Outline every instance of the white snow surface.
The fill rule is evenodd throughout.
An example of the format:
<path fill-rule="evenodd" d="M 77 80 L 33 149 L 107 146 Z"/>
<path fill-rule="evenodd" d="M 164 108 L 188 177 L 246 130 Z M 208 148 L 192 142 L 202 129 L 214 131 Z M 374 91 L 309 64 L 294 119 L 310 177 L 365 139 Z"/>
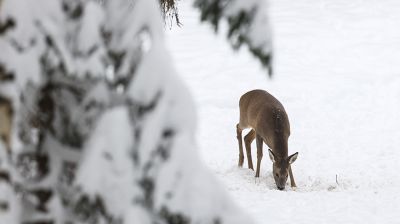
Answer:
<path fill-rule="evenodd" d="M 237 203 L 260 223 L 400 223 L 400 177 L 399 172 L 400 146 L 400 28 L 400 1 L 358 0 L 354 1 L 338 0 L 334 1 L 316 0 L 271 0 L 268 8 L 273 32 L 275 77 L 267 79 L 267 73 L 244 48 L 237 53 L 232 51 L 222 32 L 216 37 L 209 25 L 200 24 L 198 12 L 187 2 L 179 2 L 182 28 L 174 27 L 167 32 L 167 40 L 178 70 L 188 85 L 196 101 L 199 119 L 197 137 L 201 158 L 224 186 Z M 293 190 L 288 185 L 285 191 L 277 191 L 271 172 L 272 166 L 264 147 L 264 156 L 261 166 L 261 176 L 257 181 L 254 177 L 255 173 L 245 167 L 237 168 L 238 148 L 235 127 L 239 117 L 238 104 L 239 97 L 246 91 L 258 88 L 265 89 L 278 98 L 286 108 L 291 125 L 291 135 L 289 139 L 289 154 L 299 151 L 299 158 L 292 166 L 298 188 Z M 256 154 L 255 142 L 253 142 L 253 162 Z"/>

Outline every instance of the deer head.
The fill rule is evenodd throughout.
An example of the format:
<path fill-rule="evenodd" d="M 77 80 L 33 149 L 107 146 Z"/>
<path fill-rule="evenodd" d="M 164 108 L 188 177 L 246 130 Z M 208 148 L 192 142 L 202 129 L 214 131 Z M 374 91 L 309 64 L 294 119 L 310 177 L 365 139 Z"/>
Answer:
<path fill-rule="evenodd" d="M 286 158 L 280 158 L 275 156 L 271 149 L 269 149 L 269 156 L 271 160 L 273 163 L 273 170 L 272 172 L 278 189 L 281 190 L 285 189 L 285 187 L 287 180 L 289 172 L 290 164 L 291 164 L 297 159 L 298 153 L 298 152 L 295 153 L 291 155 Z"/>

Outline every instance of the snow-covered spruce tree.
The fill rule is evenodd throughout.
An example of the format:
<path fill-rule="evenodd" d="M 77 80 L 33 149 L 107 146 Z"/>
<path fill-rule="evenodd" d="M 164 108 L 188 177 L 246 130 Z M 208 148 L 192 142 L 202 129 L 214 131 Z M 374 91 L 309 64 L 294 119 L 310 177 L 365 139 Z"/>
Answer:
<path fill-rule="evenodd" d="M 272 76 L 273 72 L 272 67 L 272 47 L 271 34 L 269 28 L 269 20 L 265 10 L 266 10 L 266 0 L 195 0 L 195 6 L 201 11 L 201 20 L 210 22 L 217 32 L 221 21 L 226 21 L 228 25 L 227 37 L 234 49 L 239 49 L 242 45 L 246 45 L 250 51 L 268 70 L 269 76 Z"/>
<path fill-rule="evenodd" d="M 195 116 L 191 98 L 177 76 L 164 44 L 162 24 L 159 7 L 156 0 L 37 0 L 4 0 L 0 6 L 0 118 L 2 123 L 0 131 L 0 223 L 105 223 L 216 224 L 253 223 L 250 219 L 235 207 L 213 178 L 199 162 L 194 140 Z"/>

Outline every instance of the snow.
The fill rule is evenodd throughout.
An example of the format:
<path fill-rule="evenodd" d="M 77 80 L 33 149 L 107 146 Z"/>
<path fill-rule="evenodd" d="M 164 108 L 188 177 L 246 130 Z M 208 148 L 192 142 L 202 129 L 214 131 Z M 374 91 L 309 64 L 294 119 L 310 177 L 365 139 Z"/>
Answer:
<path fill-rule="evenodd" d="M 19 38 L 17 34 L 23 34 L 24 30 L 10 30 L 0 41 L 0 46 L 10 46 L 6 51 L 9 55 L 0 52 L 0 62 L 12 69 L 21 68 L 15 72 L 16 80 L 10 81 L 9 88 L 15 92 L 11 101 L 19 103 L 19 107 L 15 106 L 12 131 L 19 145 L 18 149 L 12 144 L 12 158 L 24 158 L 22 162 L 15 163 L 0 154 L 0 159 L 10 163 L 10 183 L 0 183 L 0 198 L 12 207 L 0 215 L 0 223 L 6 220 L 11 223 L 47 220 L 57 223 L 93 222 L 104 223 L 116 222 L 131 223 L 162 223 L 189 220 L 194 223 L 253 223 L 248 214 L 239 210 L 216 180 L 201 163 L 196 150 L 195 133 L 197 120 L 191 95 L 176 73 L 176 69 L 165 46 L 163 26 L 157 1 L 135 1 L 119 0 L 103 2 L 72 2 L 60 1 L 45 8 L 46 0 L 35 6 L 35 10 L 25 15 L 21 8 L 31 5 L 22 0 L 17 4 L 9 3 L 5 8 L 10 16 L 16 16 L 16 24 L 33 29 L 26 32 L 27 37 Z M 20 42 L 27 49 L 18 50 L 14 45 Z M 13 186 L 20 186 L 19 192 L 11 192 Z M 36 194 L 38 190 L 46 192 L 43 197 Z M 30 39 L 38 44 L 24 45 Z M 102 40 L 100 33 L 110 37 Z M 43 15 L 38 10 L 45 7 Z M 47 191 L 52 198 L 47 201 Z M 26 61 L 26 68 L 20 65 Z M 108 75 L 103 78 L 106 68 Z M 79 15 L 80 6 L 83 14 Z"/>
<path fill-rule="evenodd" d="M 234 53 L 225 39 L 225 33 L 214 36 L 210 26 L 199 22 L 199 14 L 186 2 L 180 2 L 180 16 L 183 28 L 173 27 L 167 34 L 167 40 L 179 72 L 189 87 L 195 99 L 199 117 L 197 137 L 201 158 L 238 204 L 260 223 L 398 223 L 400 219 L 400 185 L 399 166 L 400 121 L 397 116 L 400 112 L 400 30 L 400 2 L 393 0 L 384 1 L 372 0 L 344 1 L 299 0 L 295 2 L 287 0 L 271 0 L 269 6 L 273 35 L 275 63 L 273 79 L 267 79 L 267 73 L 245 49 Z M 299 151 L 299 157 L 292 167 L 298 188 L 293 190 L 288 186 L 285 191 L 277 191 L 271 172 L 272 164 L 265 152 L 261 166 L 261 177 L 256 180 L 254 171 L 237 167 L 238 151 L 235 128 L 239 116 L 238 105 L 239 97 L 249 89 L 263 88 L 278 98 L 286 108 L 291 124 L 291 136 L 289 140 L 289 154 Z M 253 162 L 256 154 L 254 141 L 253 146 Z"/>
<path fill-rule="evenodd" d="M 91 192 L 90 196 L 103 195 L 107 207 L 112 213 L 120 216 L 124 215 L 125 210 L 130 207 L 133 193 L 140 191 L 131 184 L 134 179 L 131 170 L 135 169 L 131 162 L 130 149 L 133 143 L 131 138 L 133 130 L 130 126 L 128 110 L 125 108 L 121 107 L 110 110 L 100 118 L 99 122 L 87 144 L 86 149 L 82 156 L 83 158 L 77 178 L 77 182 L 82 187 L 84 192 Z M 118 129 L 122 131 L 114 131 Z"/>
<path fill-rule="evenodd" d="M 249 43 L 251 47 L 262 48 L 263 52 L 268 54 L 272 51 L 270 30 L 268 18 L 266 13 L 267 9 L 265 0 L 245 0 L 247 1 L 240 0 L 230 1 L 226 8 L 226 17 L 234 17 L 240 13 L 241 11 L 250 12 L 253 14 L 254 18 L 252 23 L 249 27 L 244 29 L 241 34 L 247 35 L 249 39 Z M 252 12 L 252 10 L 257 9 L 256 11 Z"/>
<path fill-rule="evenodd" d="M 61 33 L 57 32 L 64 22 L 59 4 L 46 0 L 34 5 L 21 0 L 6 2 L 3 9 L 11 14 L 17 14 L 21 26 L 0 40 L 0 46 L 3 51 L 0 57 L 17 75 L 17 86 L 1 86 L 1 94 L 12 95 L 13 102 L 19 102 L 17 92 L 32 93 L 25 85 L 29 78 L 37 83 L 41 80 L 37 58 L 44 49 L 44 43 L 40 42 L 23 54 L 8 46 L 10 40 L 15 37 L 24 48 L 34 39 L 43 35 L 30 25 L 40 17 L 40 6 L 50 3 L 40 20 L 43 30 L 55 36 L 69 72 L 102 71 L 105 66 L 97 66 L 106 46 L 101 45 L 98 53 L 89 62 L 74 58 L 63 38 L 70 32 L 77 34 L 77 48 L 88 52 L 99 39 L 99 32 L 91 32 L 104 21 L 117 35 L 108 48 L 120 51 L 130 50 L 116 76 L 126 73 L 137 63 L 136 50 L 143 54 L 131 85 L 122 93 L 139 106 L 149 105 L 160 96 L 160 101 L 137 122 L 131 120 L 135 112 L 113 101 L 108 85 L 100 84 L 90 90 L 84 104 L 94 102 L 116 105 L 103 114 L 85 144 L 77 181 L 83 191 L 91 196 L 101 195 L 112 214 L 123 218 L 128 223 L 147 223 L 161 221 L 167 217 L 159 217 L 166 206 L 168 216 L 182 214 L 197 223 L 209 223 L 221 220 L 225 223 L 251 223 L 248 213 L 261 223 L 397 223 L 399 219 L 400 196 L 400 179 L 398 174 L 400 153 L 396 148 L 399 142 L 400 65 L 397 61 L 400 55 L 400 14 L 400 2 L 371 0 L 345 1 L 300 0 L 295 2 L 286 0 L 272 0 L 269 6 L 274 34 L 275 77 L 271 80 L 267 78 L 267 73 L 245 49 L 234 54 L 223 33 L 215 37 L 209 25 L 199 25 L 199 14 L 185 2 L 179 2 L 183 29 L 174 27 L 166 37 L 177 65 L 175 70 L 163 43 L 164 37 L 156 2 L 143 0 L 122 9 L 126 1 L 107 1 L 106 12 L 92 2 L 86 7 L 91 13 L 83 20 L 94 25 L 89 31 L 83 23 L 79 33 L 72 32 L 75 26 L 68 27 Z M 277 191 L 271 174 L 271 163 L 267 155 L 263 157 L 261 178 L 255 180 L 253 171 L 237 167 L 238 151 L 235 128 L 238 118 L 238 100 L 243 93 L 254 88 L 266 89 L 282 102 L 289 114 L 292 133 L 289 144 L 290 154 L 299 151 L 299 159 L 292 165 L 298 188 Z M 49 138 L 44 147 L 51 150 L 53 174 L 37 187 L 50 185 L 61 165 L 61 159 L 70 158 L 75 161 L 78 156 L 55 139 Z M 3 182 L 0 186 L 0 200 L 11 201 L 12 213 L 1 219 L 12 223 L 20 209 L 9 186 Z M 153 206 L 130 205 L 135 198 L 147 203 L 144 191 L 152 191 L 152 187 L 140 187 L 140 181 L 154 181 L 154 199 L 149 200 Z M 60 220 L 66 219 L 59 197 L 54 197 L 49 206 L 50 210 Z M 132 146 L 140 150 L 140 163 L 133 168 Z M 219 181 L 242 209 L 242 214 L 215 181 Z M 195 118 L 191 96 L 196 100 L 199 122 Z M 189 87 L 184 87 L 175 73 L 177 69 Z M 16 6 L 22 3 L 36 7 L 31 11 Z M 134 128 L 141 129 L 141 137 L 132 138 Z M 72 117 L 78 119 L 80 112 L 71 106 Z M 164 147 L 168 148 L 169 158 L 159 151 Z M 206 171 L 197 159 L 201 159 L 210 170 Z M 136 49 L 136 37 L 144 49 Z M 9 169 L 2 162 L 0 169 Z M 197 142 L 201 151 L 195 152 Z M 4 146 L 0 144 L 0 152 L 4 152 Z M 83 119 L 76 123 L 85 125 Z M 18 128 L 13 137 L 17 139 Z M 196 123 L 198 128 L 195 140 Z"/>

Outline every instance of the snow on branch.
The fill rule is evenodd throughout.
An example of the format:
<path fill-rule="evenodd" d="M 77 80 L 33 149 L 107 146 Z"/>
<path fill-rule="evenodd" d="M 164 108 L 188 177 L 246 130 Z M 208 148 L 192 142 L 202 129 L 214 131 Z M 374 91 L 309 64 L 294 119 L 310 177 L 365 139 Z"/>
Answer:
<path fill-rule="evenodd" d="M 270 76 L 273 74 L 272 66 L 272 48 L 271 33 L 269 25 L 269 20 L 266 12 L 267 8 L 265 0 L 195 0 L 195 6 L 201 11 L 201 20 L 210 22 L 216 31 L 218 31 L 221 20 L 226 21 L 228 25 L 227 37 L 234 49 L 238 49 L 243 45 L 247 46 L 252 54 L 260 61 L 263 66 L 267 68 Z"/>
<path fill-rule="evenodd" d="M 163 24 L 157 0 L 107 0 L 99 1 L 71 0 L 43 0 L 39 1 L 13 0 L 2 2 L 0 10 L 0 115 L 1 122 L 0 155 L 0 223 L 124 223 L 225 224 L 252 223 L 251 219 L 238 209 L 199 160 L 194 139 L 196 123 L 193 102 L 188 91 L 177 75 L 171 58 L 164 44 Z"/>

